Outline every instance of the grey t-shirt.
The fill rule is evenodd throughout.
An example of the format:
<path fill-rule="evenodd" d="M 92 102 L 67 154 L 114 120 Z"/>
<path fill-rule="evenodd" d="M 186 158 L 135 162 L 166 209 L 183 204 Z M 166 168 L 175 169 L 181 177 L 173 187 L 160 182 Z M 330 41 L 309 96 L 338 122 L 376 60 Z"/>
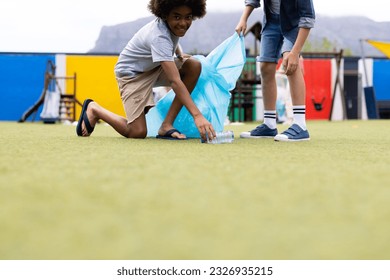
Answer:
<path fill-rule="evenodd" d="M 279 15 L 280 13 L 280 0 L 271 0 L 270 11 L 274 14 L 275 14 Z"/>
<path fill-rule="evenodd" d="M 159 66 L 162 61 L 174 61 L 174 54 L 179 41 L 179 37 L 175 36 L 169 29 L 165 22 L 161 19 L 157 18 L 144 26 L 134 35 L 120 54 L 117 62 L 115 66 L 115 72 L 116 76 L 121 77 L 126 76 L 133 77 L 140 73 L 146 72 L 154 68 Z"/>

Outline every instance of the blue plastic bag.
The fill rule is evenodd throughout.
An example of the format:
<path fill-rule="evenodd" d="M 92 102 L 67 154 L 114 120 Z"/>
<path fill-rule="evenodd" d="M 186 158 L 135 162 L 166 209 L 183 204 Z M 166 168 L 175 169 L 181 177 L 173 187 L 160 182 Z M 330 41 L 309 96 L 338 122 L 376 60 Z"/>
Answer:
<path fill-rule="evenodd" d="M 191 96 L 195 104 L 203 115 L 213 126 L 216 132 L 223 132 L 225 118 L 226 118 L 231 96 L 230 91 L 234 89 L 237 80 L 241 73 L 246 60 L 244 38 L 235 33 L 223 42 L 217 47 L 206 57 L 199 55 L 193 56 L 201 62 L 202 66 L 202 70 L 200 76 Z M 157 102 L 156 106 L 152 108 L 146 116 L 148 132 L 148 137 L 155 137 L 170 107 L 175 96 L 174 92 L 171 90 L 161 99 Z M 199 132 L 191 115 L 184 106 L 179 113 L 174 123 L 174 127 L 190 138 L 200 138 Z"/>

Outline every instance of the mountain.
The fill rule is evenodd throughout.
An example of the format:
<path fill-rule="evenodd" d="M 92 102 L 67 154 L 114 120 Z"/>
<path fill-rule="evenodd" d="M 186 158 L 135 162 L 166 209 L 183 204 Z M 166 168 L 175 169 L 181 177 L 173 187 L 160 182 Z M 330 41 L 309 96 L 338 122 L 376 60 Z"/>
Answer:
<path fill-rule="evenodd" d="M 315 28 L 310 32 L 309 42 L 322 42 L 324 38 L 336 46 L 337 50 L 342 49 L 351 51 L 353 56 L 361 56 L 361 48 L 360 39 L 369 39 L 381 41 L 390 41 L 390 22 L 377 22 L 365 17 L 352 16 L 342 17 L 333 17 L 317 15 Z M 241 15 L 241 11 L 236 12 L 222 13 L 209 12 L 204 18 L 194 21 L 186 36 L 179 41 L 186 53 L 206 54 L 216 47 L 220 43 L 225 39 L 232 35 Z M 103 54 L 107 53 L 118 54 L 125 46 L 130 38 L 144 25 L 155 18 L 152 16 L 133 21 L 112 26 L 104 26 L 102 29 L 94 47 L 88 53 L 99 53 Z M 364 54 L 368 56 L 383 57 L 384 55 L 368 44 L 364 43 Z M 262 18 L 262 12 L 255 11 L 248 20 L 248 27 L 250 27 Z M 254 42 L 255 42 L 254 36 L 247 36 L 246 41 L 246 46 L 253 51 Z"/>
<path fill-rule="evenodd" d="M 210 12 L 203 18 L 194 21 L 186 36 L 180 39 L 180 43 L 186 53 L 207 53 L 209 52 L 225 39 L 234 34 L 236 25 L 241 15 L 241 12 L 225 13 L 212 13 Z M 104 26 L 101 31 L 94 48 L 89 51 L 91 53 L 119 53 L 125 46 L 130 38 L 145 24 L 154 19 L 154 16 L 152 16 L 113 26 Z M 252 16 L 248 23 L 249 26 L 255 23 L 259 17 Z"/>
<path fill-rule="evenodd" d="M 390 22 L 377 22 L 365 17 L 359 16 L 337 17 L 317 16 L 315 28 L 311 31 L 309 40 L 312 41 L 321 40 L 326 37 L 330 42 L 335 43 L 338 49 L 351 50 L 353 56 L 360 56 L 362 55 L 360 40 L 363 39 L 368 39 L 382 41 L 390 41 Z M 367 56 L 375 56 L 384 57 L 384 55 L 368 43 L 364 43 L 363 46 L 364 54 Z"/>

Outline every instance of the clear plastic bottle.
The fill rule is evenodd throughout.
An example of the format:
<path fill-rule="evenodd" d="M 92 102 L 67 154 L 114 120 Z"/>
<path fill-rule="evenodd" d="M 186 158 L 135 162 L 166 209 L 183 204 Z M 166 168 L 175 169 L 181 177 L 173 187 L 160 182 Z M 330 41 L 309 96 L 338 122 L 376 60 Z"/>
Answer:
<path fill-rule="evenodd" d="M 203 141 L 202 139 L 202 143 L 214 144 L 231 143 L 234 141 L 234 135 L 233 131 L 228 130 L 228 131 L 217 132 L 216 135 L 216 136 L 213 140 L 209 140 L 207 136 L 207 141 Z"/>

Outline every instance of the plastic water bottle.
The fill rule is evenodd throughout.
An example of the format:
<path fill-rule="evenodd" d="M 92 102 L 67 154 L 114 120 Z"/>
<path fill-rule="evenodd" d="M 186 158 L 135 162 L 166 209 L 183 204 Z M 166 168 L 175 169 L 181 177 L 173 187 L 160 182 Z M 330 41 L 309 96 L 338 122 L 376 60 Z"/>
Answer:
<path fill-rule="evenodd" d="M 207 141 L 200 140 L 203 142 L 201 143 L 215 144 L 232 143 L 234 139 L 234 135 L 233 131 L 229 131 L 231 130 L 227 131 L 217 132 L 215 138 L 211 140 L 210 141 L 207 135 Z"/>

